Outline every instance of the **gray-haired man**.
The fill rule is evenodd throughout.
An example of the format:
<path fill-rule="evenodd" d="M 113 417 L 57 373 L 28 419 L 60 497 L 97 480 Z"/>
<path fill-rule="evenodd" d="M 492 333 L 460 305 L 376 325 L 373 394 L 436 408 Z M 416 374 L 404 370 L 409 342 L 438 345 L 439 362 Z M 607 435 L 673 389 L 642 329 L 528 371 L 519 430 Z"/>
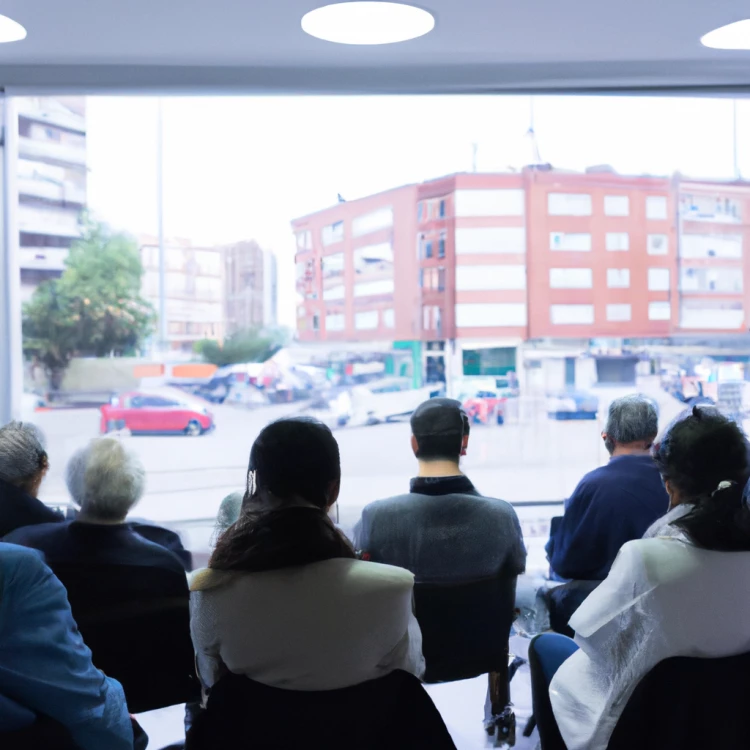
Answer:
<path fill-rule="evenodd" d="M 563 517 L 554 524 L 547 550 L 553 572 L 560 578 L 601 582 L 606 577 L 621 546 L 629 541 L 641 538 L 651 524 L 668 511 L 668 499 L 659 472 L 650 455 L 650 450 L 658 431 L 658 414 L 655 404 L 644 395 L 632 395 L 612 401 L 602 437 L 611 457 L 609 462 L 584 476 L 566 503 Z"/>

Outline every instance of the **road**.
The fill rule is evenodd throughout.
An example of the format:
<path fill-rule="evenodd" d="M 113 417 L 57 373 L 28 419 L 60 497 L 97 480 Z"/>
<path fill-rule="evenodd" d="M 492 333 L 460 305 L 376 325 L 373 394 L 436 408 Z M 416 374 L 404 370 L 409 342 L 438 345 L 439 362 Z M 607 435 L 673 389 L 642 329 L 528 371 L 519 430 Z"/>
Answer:
<path fill-rule="evenodd" d="M 518 422 L 473 428 L 463 468 L 481 492 L 515 503 L 529 548 L 531 570 L 544 568 L 543 544 L 547 537 L 550 516 L 561 513 L 558 505 L 525 505 L 537 501 L 560 501 L 569 495 L 583 474 L 607 460 L 600 436 L 602 425 L 597 421 L 556 422 L 532 405 L 523 409 Z M 268 421 L 299 411 L 295 404 L 249 410 L 228 406 L 215 406 L 217 429 L 210 434 L 195 438 L 181 436 L 123 437 L 123 441 L 139 454 L 148 472 L 147 492 L 134 514 L 178 528 L 193 549 L 206 549 L 212 532 L 211 522 L 224 495 L 244 488 L 249 449 L 258 433 Z M 340 522 L 345 529 L 351 529 L 367 502 L 407 491 L 409 478 L 416 472 L 416 462 L 411 452 L 408 423 L 403 422 L 340 430 L 335 433 L 340 445 L 342 465 L 342 486 L 339 504 Z M 98 434 L 99 418 L 97 409 L 39 412 L 34 419 L 47 436 L 51 468 L 40 493 L 42 500 L 61 503 L 67 500 L 64 476 L 65 465 L 72 452 Z M 667 403 L 662 418 L 665 424 L 679 408 Z M 612 389 L 602 400 L 602 406 L 624 391 Z"/>

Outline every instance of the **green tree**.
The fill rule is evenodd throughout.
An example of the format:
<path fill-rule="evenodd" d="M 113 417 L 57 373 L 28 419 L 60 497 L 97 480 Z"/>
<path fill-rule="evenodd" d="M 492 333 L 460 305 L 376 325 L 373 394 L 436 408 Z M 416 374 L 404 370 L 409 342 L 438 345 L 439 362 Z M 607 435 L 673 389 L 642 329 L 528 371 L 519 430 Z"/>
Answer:
<path fill-rule="evenodd" d="M 264 362 L 288 342 L 288 332 L 284 329 L 270 329 L 264 330 L 250 329 L 236 332 L 225 339 L 222 345 L 214 340 L 207 339 L 196 342 L 195 351 L 202 356 L 205 361 L 218 366 L 252 362 Z"/>
<path fill-rule="evenodd" d="M 59 387 L 65 369 L 74 355 L 119 356 L 135 353 L 153 328 L 154 310 L 140 293 L 143 270 L 137 243 L 125 234 L 112 232 L 103 224 L 86 220 L 82 238 L 72 246 L 61 278 L 40 285 L 23 310 L 24 351 L 28 355 L 35 356 L 45 368 L 53 390 Z"/>

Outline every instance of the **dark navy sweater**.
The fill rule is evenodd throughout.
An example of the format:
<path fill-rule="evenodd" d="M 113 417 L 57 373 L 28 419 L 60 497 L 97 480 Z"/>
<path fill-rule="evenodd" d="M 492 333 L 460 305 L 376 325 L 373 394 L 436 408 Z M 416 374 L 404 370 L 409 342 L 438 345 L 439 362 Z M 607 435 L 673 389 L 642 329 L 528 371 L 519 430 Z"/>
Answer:
<path fill-rule="evenodd" d="M 565 579 L 588 580 L 603 580 L 607 575 L 621 546 L 629 541 L 641 538 L 651 524 L 667 512 L 669 500 L 658 470 L 650 455 L 625 455 L 611 458 L 607 464 L 592 471 L 581 480 L 570 498 L 566 501 L 564 515 L 554 526 L 547 547 L 548 556 L 554 573 Z"/>

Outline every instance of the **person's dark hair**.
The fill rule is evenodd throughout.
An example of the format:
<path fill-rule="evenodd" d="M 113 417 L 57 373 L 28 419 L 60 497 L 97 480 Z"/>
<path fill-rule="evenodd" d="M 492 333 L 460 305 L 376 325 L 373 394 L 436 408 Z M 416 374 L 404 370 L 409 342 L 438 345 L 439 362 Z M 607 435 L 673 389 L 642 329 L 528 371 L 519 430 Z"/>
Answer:
<path fill-rule="evenodd" d="M 240 518 L 219 537 L 208 567 L 224 570 L 261 571 L 307 564 L 340 557 L 355 558 L 355 553 L 350 544 L 327 516 L 331 488 L 340 478 L 340 459 L 338 445 L 330 429 L 319 421 L 308 418 L 279 419 L 263 429 L 251 448 L 246 489 Z M 270 501 L 270 507 L 259 501 L 260 497 Z"/>
<path fill-rule="evenodd" d="M 665 482 L 669 481 L 679 494 L 682 503 L 692 506 L 686 514 L 673 522 L 698 546 L 708 549 L 724 551 L 750 551 L 750 509 L 742 493 L 750 472 L 748 440 L 740 426 L 715 409 L 697 406 L 673 422 L 661 440 L 654 446 L 652 454 Z"/>
<path fill-rule="evenodd" d="M 469 434 L 470 428 L 469 418 L 457 400 L 443 398 L 432 398 L 420 405 L 414 412 L 410 420 L 412 432 L 417 442 L 416 457 L 423 461 L 458 461 L 462 452 L 463 437 Z"/>

